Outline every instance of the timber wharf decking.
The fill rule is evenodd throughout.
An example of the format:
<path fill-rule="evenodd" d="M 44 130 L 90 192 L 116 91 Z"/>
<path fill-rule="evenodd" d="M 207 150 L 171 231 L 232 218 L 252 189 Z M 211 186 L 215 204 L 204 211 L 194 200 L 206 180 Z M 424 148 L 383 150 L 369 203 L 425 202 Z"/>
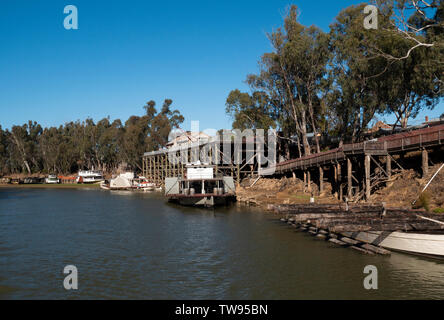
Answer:
<path fill-rule="evenodd" d="M 201 145 L 188 147 L 185 153 L 190 159 L 192 154 L 198 154 L 205 148 L 209 149 L 209 155 L 212 160 L 217 175 L 232 176 L 238 185 L 243 177 L 277 177 L 292 175 L 304 181 L 307 192 L 311 192 L 311 182 L 317 183 L 319 192 L 324 191 L 324 181 L 331 182 L 333 192 L 341 200 L 347 199 L 353 202 L 364 200 L 368 201 L 372 193 L 392 178 L 392 174 L 404 169 L 399 162 L 399 157 L 403 157 L 407 152 L 418 151 L 422 153 L 422 161 L 417 165 L 425 176 L 428 175 L 429 159 L 429 152 L 441 152 L 444 139 L 444 123 L 433 126 L 390 135 L 359 143 L 345 144 L 338 148 L 315 154 L 274 164 L 258 163 L 257 158 L 249 157 L 250 152 L 258 152 L 257 145 L 243 143 L 240 153 L 237 153 L 233 144 L 229 145 L 230 151 L 224 150 L 224 145 L 219 142 L 206 143 Z M 158 185 L 163 185 L 165 177 L 184 176 L 184 163 L 171 161 L 168 154 L 171 150 L 163 150 L 145 153 L 143 159 L 143 175 Z M 234 160 L 241 158 L 240 162 Z"/>
<path fill-rule="evenodd" d="M 403 155 L 410 151 L 422 151 L 422 171 L 424 175 L 428 175 L 428 151 L 442 146 L 444 139 L 444 124 L 436 126 L 395 134 L 364 142 L 351 144 L 346 144 L 339 148 L 279 163 L 275 166 L 261 171 L 261 175 L 284 175 L 290 173 L 296 176 L 298 172 L 309 190 L 310 186 L 311 175 L 315 175 L 320 192 L 323 190 L 324 174 L 325 169 L 329 170 L 333 188 L 341 200 L 345 196 L 350 200 L 358 201 L 363 199 L 368 200 L 372 192 L 382 184 L 391 178 L 392 172 L 392 161 L 399 169 L 403 169 L 395 159 L 394 155 Z M 345 179 L 342 173 L 346 169 Z"/>

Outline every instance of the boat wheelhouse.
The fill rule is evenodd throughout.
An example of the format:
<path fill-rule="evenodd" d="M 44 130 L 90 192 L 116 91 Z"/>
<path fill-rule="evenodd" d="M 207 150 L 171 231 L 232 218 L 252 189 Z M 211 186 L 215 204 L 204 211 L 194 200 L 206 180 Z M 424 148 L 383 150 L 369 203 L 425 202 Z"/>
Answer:
<path fill-rule="evenodd" d="M 98 183 L 104 181 L 104 179 L 103 175 L 101 171 L 87 170 L 80 170 L 77 179 L 76 178 L 77 183 Z"/>
<path fill-rule="evenodd" d="M 198 163 L 196 164 L 190 164 L 186 165 L 186 169 L 184 177 L 173 177 L 165 178 L 165 195 L 169 200 L 183 205 L 202 206 L 211 207 L 215 205 L 223 205 L 235 200 L 235 189 L 233 176 L 218 176 L 214 173 L 215 167 L 211 165 L 203 165 Z"/>
<path fill-rule="evenodd" d="M 58 184 L 60 181 L 56 175 L 48 175 L 47 179 L 46 177 L 45 179 L 45 183 L 48 184 Z"/>

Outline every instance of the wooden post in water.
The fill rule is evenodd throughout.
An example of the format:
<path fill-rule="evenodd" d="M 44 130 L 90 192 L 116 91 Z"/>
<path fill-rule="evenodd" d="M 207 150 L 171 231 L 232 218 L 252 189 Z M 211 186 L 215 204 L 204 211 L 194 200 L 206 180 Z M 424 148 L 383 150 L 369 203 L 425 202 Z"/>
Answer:
<path fill-rule="evenodd" d="M 423 178 L 427 176 L 428 174 L 428 153 L 426 149 L 424 148 L 422 151 L 422 176 Z"/>
<path fill-rule="evenodd" d="M 365 167 L 365 195 L 366 201 L 369 201 L 370 199 L 371 192 L 370 175 L 371 169 L 371 165 L 370 160 L 371 162 L 370 155 L 365 154 L 365 164 L 364 162 Z"/>

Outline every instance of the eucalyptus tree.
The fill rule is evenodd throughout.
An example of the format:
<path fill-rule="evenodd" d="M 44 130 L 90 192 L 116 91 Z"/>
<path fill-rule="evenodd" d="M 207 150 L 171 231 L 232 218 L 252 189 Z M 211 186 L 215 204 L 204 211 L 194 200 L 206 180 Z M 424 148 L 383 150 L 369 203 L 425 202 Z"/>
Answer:
<path fill-rule="evenodd" d="M 380 34 L 377 30 L 366 30 L 363 26 L 363 12 L 365 4 L 356 6 L 351 6 L 340 12 L 335 21 L 330 27 L 330 47 L 333 54 L 330 63 L 329 77 L 331 85 L 328 97 L 328 103 L 332 115 L 337 118 L 337 132 L 342 141 L 357 141 L 376 113 L 384 112 L 386 106 L 380 101 L 382 97 L 379 93 L 382 86 L 388 83 L 380 81 L 389 64 L 383 57 L 373 57 L 372 44 L 379 40 Z M 381 25 L 388 21 L 380 21 Z"/>
<path fill-rule="evenodd" d="M 169 99 L 165 99 L 160 112 L 157 113 L 154 101 L 150 101 L 145 108 L 147 112 L 146 116 L 147 118 L 148 129 L 146 143 L 149 150 L 157 150 L 165 147 L 167 143 L 170 132 L 174 129 L 179 128 L 182 122 L 183 124 L 184 118 L 177 109 L 172 110 L 171 107 L 173 100 Z"/>
<path fill-rule="evenodd" d="M 11 157 L 13 158 L 13 162 L 20 163 L 22 169 L 30 174 L 34 171 L 40 170 L 40 162 L 37 143 L 38 136 L 41 134 L 42 130 L 41 126 L 35 122 L 29 120 L 28 123 L 21 126 L 13 126 L 10 133 L 11 153 Z"/>
<path fill-rule="evenodd" d="M 406 44 L 403 50 L 395 53 L 387 51 L 382 48 L 378 48 L 381 55 L 390 60 L 401 60 L 409 58 L 412 53 L 418 49 L 442 50 L 443 42 L 442 34 L 444 29 L 444 3 L 440 0 L 374 0 L 373 2 L 382 14 L 390 13 L 390 17 L 389 24 L 378 28 L 404 39 Z"/>
<path fill-rule="evenodd" d="M 400 124 L 404 129 L 407 125 L 409 118 L 414 117 L 423 109 L 433 109 L 442 97 L 444 92 L 444 26 L 443 22 L 444 10 L 444 3 L 440 1 L 402 0 L 380 0 L 375 3 L 379 9 L 379 20 L 384 23 L 379 23 L 377 30 L 371 30 L 369 34 L 378 34 L 377 38 L 366 38 L 363 42 L 369 49 L 370 56 L 377 61 L 383 58 L 386 62 L 386 67 L 377 79 L 381 85 L 378 91 L 381 103 L 386 107 L 384 111 L 389 114 L 394 114 L 396 118 L 395 125 Z"/>
<path fill-rule="evenodd" d="M 0 174 L 8 171 L 7 161 L 8 159 L 8 149 L 7 151 L 8 145 L 8 139 L 5 131 L 3 131 L 1 125 L 0 126 Z"/>
<path fill-rule="evenodd" d="M 381 83 L 386 84 L 381 86 L 379 93 L 382 97 L 382 103 L 387 106 L 386 113 L 396 115 L 395 125 L 399 123 L 403 129 L 407 127 L 409 118 L 415 118 L 421 110 L 428 109 L 433 109 L 438 103 L 442 95 L 443 85 L 436 81 L 435 75 L 436 69 L 436 65 L 430 51 L 426 48 L 422 47 L 413 51 L 407 58 L 395 61 L 389 65 L 386 72 L 381 77 Z M 386 49 L 386 52 L 392 52 L 401 51 L 410 45 L 402 38 L 398 38 L 396 45 Z"/>
<path fill-rule="evenodd" d="M 232 117 L 233 121 L 232 128 L 241 130 L 250 129 L 263 129 L 276 128 L 276 124 L 274 111 L 269 102 L 269 98 L 265 92 L 261 91 L 256 91 L 251 94 L 241 91 L 238 89 L 231 91 L 226 101 L 226 113 Z"/>
<path fill-rule="evenodd" d="M 284 20 L 284 26 L 269 34 L 269 39 L 274 50 L 270 53 L 265 53 L 262 57 L 260 63 L 260 73 L 256 75 L 251 75 L 246 79 L 252 89 L 265 91 L 270 98 L 271 103 L 276 110 L 277 119 L 281 120 L 284 127 L 291 128 L 285 118 L 290 117 L 294 123 L 295 133 L 298 137 L 298 146 L 302 145 L 303 153 L 307 155 L 311 153 L 307 135 L 310 129 L 314 134 L 317 152 L 320 151 L 318 136 L 319 122 L 323 114 L 321 99 L 329 55 L 328 36 L 315 26 L 305 27 L 298 20 L 298 7 L 292 4 Z"/>

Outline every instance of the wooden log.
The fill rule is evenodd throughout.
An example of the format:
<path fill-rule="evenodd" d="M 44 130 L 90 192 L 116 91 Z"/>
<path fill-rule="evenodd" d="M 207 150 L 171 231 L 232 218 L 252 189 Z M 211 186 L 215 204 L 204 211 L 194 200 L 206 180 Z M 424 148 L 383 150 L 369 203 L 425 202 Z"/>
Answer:
<path fill-rule="evenodd" d="M 328 237 L 324 234 L 320 234 L 319 232 L 316 236 L 316 238 L 323 240 L 324 240 Z"/>
<path fill-rule="evenodd" d="M 334 238 L 330 238 L 328 241 L 341 246 L 345 246 L 348 245 L 344 242 Z"/>
<path fill-rule="evenodd" d="M 307 213 L 340 213 L 338 212 L 357 213 L 382 212 L 385 208 L 381 205 L 349 205 L 349 209 L 347 212 L 345 204 L 328 205 L 314 204 L 309 205 L 277 205 L 269 206 L 269 210 L 270 209 L 278 213 L 294 214 Z"/>
<path fill-rule="evenodd" d="M 371 251 L 378 254 L 385 255 L 390 255 L 391 253 L 391 252 L 385 249 L 371 245 L 372 244 L 364 244 L 360 246 L 369 251 Z"/>
<path fill-rule="evenodd" d="M 444 226 L 434 223 L 401 223 L 383 224 L 375 225 L 367 225 L 357 224 L 339 225 L 328 228 L 331 232 L 341 233 L 342 232 L 347 232 L 370 231 L 431 231 L 444 230 Z"/>
<path fill-rule="evenodd" d="M 433 224 L 440 224 L 436 222 L 440 222 L 444 223 L 444 220 L 442 216 L 437 217 L 434 215 L 423 216 L 413 215 L 401 215 L 396 215 L 382 217 L 362 216 L 347 217 L 343 216 L 337 218 L 335 217 L 312 219 L 311 222 L 318 228 L 324 228 L 321 226 L 332 226 L 344 224 L 361 224 L 372 225 L 387 224 L 412 223 L 414 224 L 427 222 L 432 225 Z M 420 217 L 426 217 L 432 220 L 424 219 Z"/>
<path fill-rule="evenodd" d="M 341 241 L 346 243 L 350 245 L 356 245 L 360 243 L 360 242 L 350 238 L 346 237 L 341 237 L 340 239 Z"/>
<path fill-rule="evenodd" d="M 415 224 L 424 222 L 425 220 L 421 219 L 416 216 L 396 216 L 394 217 L 386 218 L 386 217 L 382 219 L 377 217 L 376 218 L 372 217 L 358 218 L 354 217 L 346 218 L 327 218 L 319 219 L 311 221 L 317 228 L 329 228 L 340 225 L 349 224 L 353 224 L 377 226 L 381 224 L 388 224 L 411 223 Z"/>
<path fill-rule="evenodd" d="M 364 249 L 356 246 L 350 246 L 350 248 L 365 254 L 374 255 L 374 253 L 370 251 Z"/>

